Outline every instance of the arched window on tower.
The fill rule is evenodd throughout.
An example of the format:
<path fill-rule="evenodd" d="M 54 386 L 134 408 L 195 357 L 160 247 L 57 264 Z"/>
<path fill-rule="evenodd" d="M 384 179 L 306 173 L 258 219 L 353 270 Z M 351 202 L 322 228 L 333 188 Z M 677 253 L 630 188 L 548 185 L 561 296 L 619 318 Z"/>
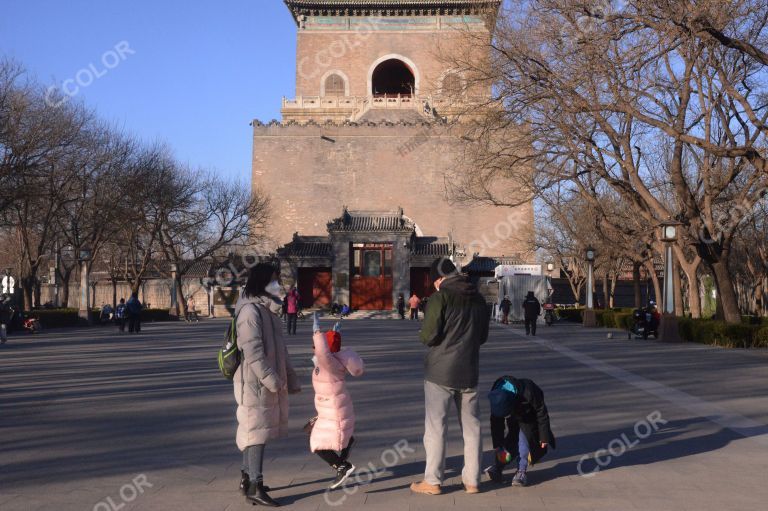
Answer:
<path fill-rule="evenodd" d="M 375 96 L 411 96 L 415 95 L 415 79 L 414 74 L 407 64 L 400 60 L 396 59 L 390 59 L 380 63 L 374 70 L 372 78 L 372 94 Z"/>
<path fill-rule="evenodd" d="M 325 80 L 324 88 L 325 96 L 346 96 L 346 84 L 344 78 L 335 73 L 328 76 Z"/>

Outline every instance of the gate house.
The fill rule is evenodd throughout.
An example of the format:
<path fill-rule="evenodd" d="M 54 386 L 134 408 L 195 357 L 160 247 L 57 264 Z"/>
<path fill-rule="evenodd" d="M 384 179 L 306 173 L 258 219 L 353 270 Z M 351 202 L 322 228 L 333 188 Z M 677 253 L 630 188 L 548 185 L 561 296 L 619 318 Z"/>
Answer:
<path fill-rule="evenodd" d="M 429 266 L 436 257 L 455 257 L 463 255 L 450 237 L 423 236 L 415 222 L 404 215 L 402 209 L 392 212 L 350 211 L 345 207 L 341 216 L 327 223 L 328 236 L 305 236 L 295 233 L 292 241 L 278 250 L 284 284 L 296 286 L 302 298 L 302 307 L 327 306 L 333 302 L 350 304 L 353 309 L 368 310 L 391 310 L 396 302 L 398 294 L 402 293 L 407 300 L 412 290 L 420 297 L 428 296 L 434 291 L 429 281 Z"/>

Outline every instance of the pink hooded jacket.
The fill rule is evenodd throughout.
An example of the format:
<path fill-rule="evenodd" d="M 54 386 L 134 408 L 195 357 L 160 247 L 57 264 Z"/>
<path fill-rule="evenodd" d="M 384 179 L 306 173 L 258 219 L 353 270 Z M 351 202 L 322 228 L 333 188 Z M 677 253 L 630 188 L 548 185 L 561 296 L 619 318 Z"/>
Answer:
<path fill-rule="evenodd" d="M 310 447 L 312 452 L 319 450 L 329 450 L 340 451 L 347 446 L 354 432 L 355 417 L 352 399 L 345 387 L 345 377 L 347 372 L 356 377 L 363 375 L 364 367 L 362 359 L 352 350 L 345 348 L 336 353 L 331 353 L 323 332 L 315 332 L 313 336 L 315 359 L 315 368 L 313 372 L 312 381 L 315 393 L 315 405 L 318 416 L 310 437 Z"/>

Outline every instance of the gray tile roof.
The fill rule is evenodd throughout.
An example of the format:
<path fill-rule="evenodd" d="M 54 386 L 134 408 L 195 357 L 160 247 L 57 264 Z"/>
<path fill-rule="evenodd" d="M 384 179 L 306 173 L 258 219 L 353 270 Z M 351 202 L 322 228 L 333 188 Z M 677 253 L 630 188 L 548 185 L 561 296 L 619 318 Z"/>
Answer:
<path fill-rule="evenodd" d="M 330 221 L 327 226 L 329 232 L 407 232 L 415 230 L 415 225 L 400 212 L 395 213 L 389 212 L 378 212 L 350 211 L 345 209 L 341 216 Z"/>
<path fill-rule="evenodd" d="M 333 254 L 331 242 L 311 242 L 295 241 L 287 244 L 278 251 L 280 256 L 305 257 L 331 257 Z"/>
<path fill-rule="evenodd" d="M 450 246 L 446 238 L 430 239 L 422 239 L 416 238 L 412 251 L 413 254 L 419 256 L 432 256 L 437 257 L 450 255 Z"/>
<path fill-rule="evenodd" d="M 523 264 L 525 262 L 515 257 L 477 257 L 476 255 L 470 263 L 462 267 L 462 271 L 469 272 L 475 272 L 479 273 L 484 272 L 494 272 L 495 268 L 500 265 Z"/>

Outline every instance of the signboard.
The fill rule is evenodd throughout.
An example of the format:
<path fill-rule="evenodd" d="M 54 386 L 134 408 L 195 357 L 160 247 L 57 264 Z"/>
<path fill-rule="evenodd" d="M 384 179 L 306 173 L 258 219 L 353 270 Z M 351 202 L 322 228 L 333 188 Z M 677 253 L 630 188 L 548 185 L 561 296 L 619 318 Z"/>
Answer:
<path fill-rule="evenodd" d="M 497 278 L 517 275 L 524 275 L 543 276 L 543 265 L 516 265 L 500 265 L 495 268 L 495 275 Z"/>

